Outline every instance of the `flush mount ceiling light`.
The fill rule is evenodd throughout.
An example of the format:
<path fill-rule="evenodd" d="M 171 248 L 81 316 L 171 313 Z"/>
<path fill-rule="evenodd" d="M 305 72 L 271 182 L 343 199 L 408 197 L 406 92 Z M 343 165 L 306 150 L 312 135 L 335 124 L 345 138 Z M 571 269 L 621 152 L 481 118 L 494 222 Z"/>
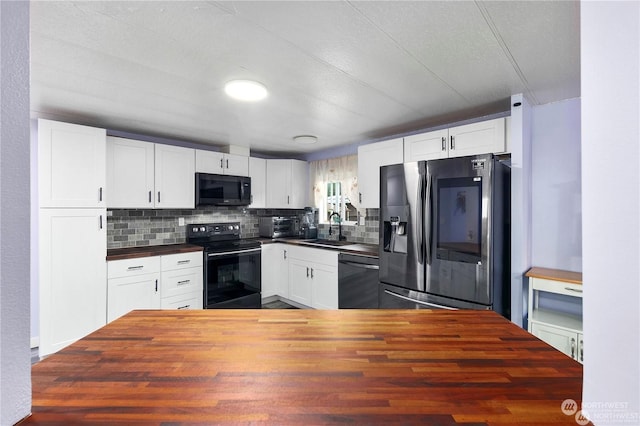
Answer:
<path fill-rule="evenodd" d="M 232 98 L 243 101 L 258 101 L 264 99 L 267 95 L 267 90 L 265 86 L 259 82 L 248 80 L 233 80 L 225 83 L 225 93 Z"/>
<path fill-rule="evenodd" d="M 293 137 L 294 142 L 295 142 L 299 144 L 313 144 L 317 142 L 317 138 L 316 136 L 308 135 L 301 135 Z"/>

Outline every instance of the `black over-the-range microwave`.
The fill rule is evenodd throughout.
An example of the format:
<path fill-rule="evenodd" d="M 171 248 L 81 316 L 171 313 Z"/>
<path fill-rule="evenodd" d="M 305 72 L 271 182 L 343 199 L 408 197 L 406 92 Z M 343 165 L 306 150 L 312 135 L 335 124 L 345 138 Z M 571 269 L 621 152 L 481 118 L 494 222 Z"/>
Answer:
<path fill-rule="evenodd" d="M 209 205 L 242 206 L 251 204 L 251 177 L 210 174 L 206 173 L 195 173 L 195 202 L 196 206 Z"/>

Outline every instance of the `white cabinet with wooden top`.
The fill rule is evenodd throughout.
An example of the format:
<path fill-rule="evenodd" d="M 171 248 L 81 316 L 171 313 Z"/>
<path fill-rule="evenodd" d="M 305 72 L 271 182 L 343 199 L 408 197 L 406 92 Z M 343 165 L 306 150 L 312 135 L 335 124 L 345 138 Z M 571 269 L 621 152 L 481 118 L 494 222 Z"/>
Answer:
<path fill-rule="evenodd" d="M 529 314 L 528 331 L 574 359 L 582 363 L 584 359 L 583 327 L 581 311 L 582 307 L 582 273 L 576 272 L 534 267 L 525 274 L 529 279 L 529 295 L 528 310 Z M 546 296 L 550 299 L 545 302 Z"/>

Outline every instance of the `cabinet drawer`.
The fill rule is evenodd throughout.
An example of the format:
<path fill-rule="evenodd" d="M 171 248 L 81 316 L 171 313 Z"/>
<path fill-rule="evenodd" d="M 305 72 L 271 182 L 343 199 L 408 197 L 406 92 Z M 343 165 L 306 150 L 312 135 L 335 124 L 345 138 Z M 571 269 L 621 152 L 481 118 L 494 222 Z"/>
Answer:
<path fill-rule="evenodd" d="M 306 262 L 309 262 L 331 266 L 337 266 L 338 262 L 338 251 L 327 249 L 293 246 L 289 246 L 288 249 L 289 258 L 294 259 L 302 260 Z"/>
<path fill-rule="evenodd" d="M 164 298 L 161 301 L 161 309 L 187 309 L 191 310 L 196 309 L 203 309 L 202 292 L 193 292 L 190 293 Z"/>
<path fill-rule="evenodd" d="M 571 296 L 576 297 L 582 297 L 582 285 L 578 284 L 571 283 L 551 280 L 540 278 L 531 278 L 532 289 L 535 290 L 549 292 Z"/>
<path fill-rule="evenodd" d="M 203 265 L 203 254 L 201 250 L 196 252 L 182 253 L 169 255 L 165 255 L 161 256 L 161 265 L 162 271 L 166 271 L 170 270 L 190 268 L 194 267 L 198 267 Z"/>
<path fill-rule="evenodd" d="M 203 288 L 202 282 L 203 278 L 202 273 L 202 268 L 189 268 L 187 269 L 181 269 L 170 271 L 162 272 L 161 279 L 161 292 L 162 298 L 170 297 L 187 293 L 202 292 Z"/>
<path fill-rule="evenodd" d="M 150 273 L 155 273 L 160 272 L 161 262 L 159 256 L 155 256 L 151 257 L 145 257 L 119 260 L 115 260 L 107 262 L 108 275 L 108 279 L 140 275 Z"/>

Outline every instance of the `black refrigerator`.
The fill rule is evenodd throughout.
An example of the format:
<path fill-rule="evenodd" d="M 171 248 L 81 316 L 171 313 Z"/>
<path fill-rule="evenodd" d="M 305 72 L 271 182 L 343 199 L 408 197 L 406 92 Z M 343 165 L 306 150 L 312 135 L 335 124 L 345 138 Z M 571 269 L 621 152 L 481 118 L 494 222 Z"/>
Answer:
<path fill-rule="evenodd" d="M 408 163 L 380 167 L 380 207 L 379 292 L 380 308 L 473 309 L 493 310 L 505 316 L 510 317 L 510 168 L 491 154 Z"/>

